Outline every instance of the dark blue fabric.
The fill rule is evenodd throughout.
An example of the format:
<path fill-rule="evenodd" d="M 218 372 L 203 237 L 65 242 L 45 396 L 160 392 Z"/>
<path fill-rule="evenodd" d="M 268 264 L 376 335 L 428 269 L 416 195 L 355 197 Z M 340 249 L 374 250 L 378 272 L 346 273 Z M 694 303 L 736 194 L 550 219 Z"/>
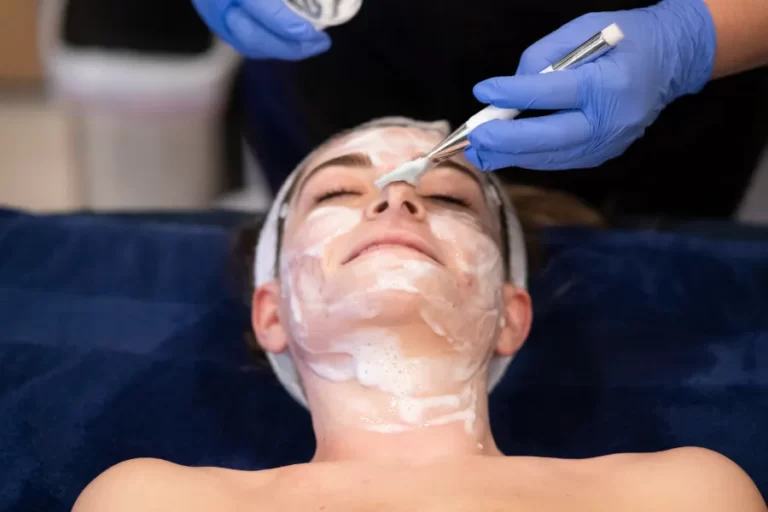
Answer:
<path fill-rule="evenodd" d="M 308 460 L 314 443 L 308 415 L 283 392 L 269 371 L 252 366 L 242 343 L 249 319 L 229 272 L 230 229 L 227 222 L 192 222 L 80 215 L 39 217 L 0 210 L 0 511 L 66 511 L 85 485 L 107 467 L 133 457 L 159 457 L 183 464 L 259 469 Z M 651 451 L 686 445 L 706 446 L 726 454 L 747 470 L 766 494 L 768 484 L 768 242 L 711 241 L 701 237 L 653 233 L 554 230 L 543 233 L 551 261 L 531 280 L 536 319 L 531 337 L 492 399 L 492 422 L 499 445 L 506 453 L 580 457 L 627 451 Z"/>

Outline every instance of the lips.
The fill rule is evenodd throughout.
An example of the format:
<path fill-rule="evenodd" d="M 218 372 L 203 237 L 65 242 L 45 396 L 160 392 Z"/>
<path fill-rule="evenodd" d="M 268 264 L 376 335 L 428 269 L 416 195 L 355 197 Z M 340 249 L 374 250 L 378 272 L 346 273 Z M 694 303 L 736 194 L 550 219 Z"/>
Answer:
<path fill-rule="evenodd" d="M 401 247 L 416 251 L 424 255 L 438 263 L 442 264 L 432 248 L 425 242 L 416 236 L 401 234 L 389 234 L 375 237 L 365 240 L 356 245 L 343 261 L 342 265 L 348 263 L 364 254 L 385 248 Z"/>

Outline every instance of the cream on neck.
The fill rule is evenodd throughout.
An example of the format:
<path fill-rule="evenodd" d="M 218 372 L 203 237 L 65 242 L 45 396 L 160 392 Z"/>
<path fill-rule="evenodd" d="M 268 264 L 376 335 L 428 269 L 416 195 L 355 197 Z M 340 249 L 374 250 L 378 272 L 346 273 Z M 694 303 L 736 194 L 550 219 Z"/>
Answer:
<path fill-rule="evenodd" d="M 415 358 L 401 359 L 395 348 L 388 350 L 388 333 L 374 329 L 355 333 L 366 338 L 361 340 L 348 339 L 343 343 L 356 343 L 346 349 L 360 358 L 341 358 L 328 365 L 318 364 L 310 357 L 302 357 L 294 352 L 311 410 L 317 446 L 314 462 L 362 460 L 403 464 L 424 464 L 444 457 L 464 455 L 501 455 L 495 444 L 489 425 L 485 365 L 465 379 L 471 368 L 464 368 L 465 375 L 447 362 L 442 366 L 438 361 Z M 406 345 L 410 340 L 400 338 L 400 343 Z M 413 332 L 418 333 L 419 329 L 414 325 Z"/>
<path fill-rule="evenodd" d="M 407 397 L 395 400 L 386 393 L 357 385 L 354 381 L 334 382 L 324 379 L 313 372 L 300 370 L 304 376 L 304 384 L 312 410 L 312 418 L 317 444 L 314 462 L 350 460 L 363 460 L 409 464 L 427 463 L 442 458 L 463 455 L 501 455 L 493 440 L 488 421 L 487 396 L 483 375 L 465 388 L 464 394 L 458 390 L 446 390 L 447 394 L 413 399 Z M 381 421 L 384 414 L 392 415 L 392 422 Z"/>

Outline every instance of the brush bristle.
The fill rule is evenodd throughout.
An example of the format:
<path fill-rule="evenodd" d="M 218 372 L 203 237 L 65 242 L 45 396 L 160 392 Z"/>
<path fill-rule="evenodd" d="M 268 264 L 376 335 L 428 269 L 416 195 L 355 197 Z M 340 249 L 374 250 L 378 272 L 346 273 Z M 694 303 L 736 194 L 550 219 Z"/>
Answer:
<path fill-rule="evenodd" d="M 399 181 L 404 181 L 414 186 L 417 184 L 420 177 L 426 170 L 429 164 L 429 160 L 423 157 L 407 162 L 376 180 L 375 184 L 380 190 L 393 183 Z"/>
<path fill-rule="evenodd" d="M 602 31 L 602 35 L 606 42 L 611 46 L 615 46 L 624 38 L 624 34 L 617 24 L 614 23 Z"/>

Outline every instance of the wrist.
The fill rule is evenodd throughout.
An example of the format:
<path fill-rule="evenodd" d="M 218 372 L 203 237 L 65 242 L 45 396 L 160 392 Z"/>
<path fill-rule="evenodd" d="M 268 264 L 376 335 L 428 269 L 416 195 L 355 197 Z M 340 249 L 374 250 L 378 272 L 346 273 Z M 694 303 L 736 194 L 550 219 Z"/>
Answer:
<path fill-rule="evenodd" d="M 669 53 L 663 52 L 673 60 L 663 64 L 670 68 L 669 83 L 669 103 L 678 97 L 699 92 L 712 77 L 714 67 L 716 48 L 716 34 L 714 22 L 708 7 L 703 0 L 662 0 L 660 3 L 650 8 L 661 25 L 660 31 L 666 47 L 671 48 Z"/>

